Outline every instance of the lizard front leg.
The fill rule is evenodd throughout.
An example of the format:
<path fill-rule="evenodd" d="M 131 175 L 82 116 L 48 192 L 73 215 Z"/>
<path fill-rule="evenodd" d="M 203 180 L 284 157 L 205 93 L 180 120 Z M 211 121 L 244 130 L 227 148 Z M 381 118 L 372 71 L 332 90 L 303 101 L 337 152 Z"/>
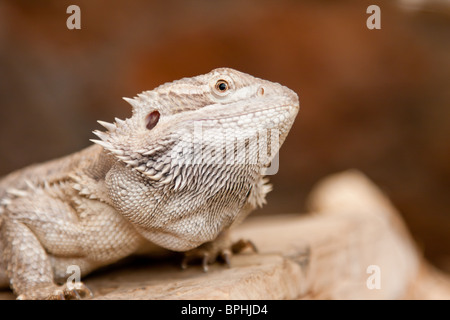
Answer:
<path fill-rule="evenodd" d="M 142 238 L 129 223 L 110 206 L 102 202 L 77 196 L 72 193 L 70 198 L 67 194 L 74 190 L 59 184 L 54 186 L 35 187 L 31 186 L 26 190 L 15 191 L 16 196 L 8 200 L 3 212 L 0 233 L 1 262 L 14 292 L 24 299 L 47 299 L 78 298 L 83 295 L 90 296 L 90 292 L 81 282 L 77 282 L 75 288 L 67 284 L 58 287 L 57 283 L 65 282 L 67 266 L 75 265 L 80 268 L 80 277 L 99 267 L 116 261 L 134 252 L 142 242 Z"/>
<path fill-rule="evenodd" d="M 73 207 L 66 202 L 62 201 L 59 196 L 63 192 L 57 187 L 35 187 L 30 185 L 27 190 L 15 191 L 16 196 L 12 196 L 5 205 L 0 228 L 0 238 L 1 260 L 0 264 L 4 270 L 12 290 L 17 294 L 19 299 L 55 299 L 78 298 L 84 294 L 90 296 L 90 291 L 82 284 L 78 284 L 77 288 L 69 288 L 65 285 L 61 286 L 56 284 L 54 265 L 52 260 L 54 256 L 68 256 L 81 253 L 79 241 L 83 234 L 82 229 L 79 228 L 79 221 Z"/>
<path fill-rule="evenodd" d="M 10 280 L 10 284 L 14 292 L 18 295 L 18 299 L 54 299 L 77 298 L 84 294 L 90 294 L 90 291 L 84 286 L 81 283 L 78 288 L 69 288 L 65 285 L 61 286 L 56 285 L 53 278 L 52 266 L 47 254 L 36 236 L 24 223 L 17 221 L 8 219 L 2 223 L 0 231 L 3 250 L 2 255 L 3 260 L 2 263 L 6 268 L 6 274 Z"/>
<path fill-rule="evenodd" d="M 185 270 L 189 263 L 200 260 L 202 265 L 203 271 L 207 272 L 209 269 L 208 265 L 212 264 L 221 259 L 229 268 L 231 265 L 231 258 L 233 254 L 236 254 L 241 252 L 247 248 L 251 248 L 253 252 L 257 252 L 256 246 L 249 240 L 242 239 L 233 243 L 230 236 L 230 229 L 224 229 L 215 240 L 206 243 L 194 249 L 188 251 L 184 253 L 184 257 L 181 266 Z"/>

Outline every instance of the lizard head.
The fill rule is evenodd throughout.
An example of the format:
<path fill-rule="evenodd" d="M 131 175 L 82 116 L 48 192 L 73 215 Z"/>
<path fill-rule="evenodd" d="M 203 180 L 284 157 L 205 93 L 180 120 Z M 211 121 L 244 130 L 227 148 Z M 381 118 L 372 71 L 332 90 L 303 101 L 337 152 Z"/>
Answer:
<path fill-rule="evenodd" d="M 101 140 L 91 140 L 102 146 L 130 168 L 139 172 L 153 181 L 168 184 L 172 182 L 175 189 L 181 188 L 184 182 L 179 169 L 199 161 L 224 161 L 223 156 L 232 155 L 235 162 L 240 141 L 243 151 L 254 139 L 258 147 L 269 147 L 276 153 L 290 130 L 299 108 L 299 101 L 297 95 L 289 89 L 277 83 L 269 82 L 229 68 L 220 68 L 203 75 L 179 80 L 161 85 L 153 90 L 144 92 L 132 99 L 124 98 L 132 107 L 132 117 L 125 120 L 116 119 L 115 123 L 98 122 L 106 128 L 107 132 L 93 131 Z M 266 152 L 267 156 L 256 155 L 254 160 L 256 165 L 263 167 L 268 165 L 274 153 Z M 226 154 L 221 152 L 227 150 L 226 146 L 231 146 Z"/>

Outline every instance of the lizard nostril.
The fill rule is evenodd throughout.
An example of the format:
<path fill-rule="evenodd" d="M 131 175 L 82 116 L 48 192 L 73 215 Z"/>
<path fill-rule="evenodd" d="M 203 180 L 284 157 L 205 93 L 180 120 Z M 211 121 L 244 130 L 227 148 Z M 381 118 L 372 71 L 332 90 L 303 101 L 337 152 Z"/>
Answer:
<path fill-rule="evenodd" d="M 263 96 L 265 92 L 264 87 L 261 86 L 261 88 L 260 86 L 257 92 L 258 97 L 259 96 Z"/>

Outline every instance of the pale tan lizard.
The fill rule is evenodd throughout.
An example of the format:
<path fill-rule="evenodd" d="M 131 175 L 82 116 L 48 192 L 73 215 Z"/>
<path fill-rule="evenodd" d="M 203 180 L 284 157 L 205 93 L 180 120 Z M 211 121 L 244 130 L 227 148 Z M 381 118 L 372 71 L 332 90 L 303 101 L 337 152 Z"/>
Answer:
<path fill-rule="evenodd" d="M 9 285 L 20 299 L 66 298 L 83 296 L 90 292 L 81 282 L 77 288 L 70 288 L 64 283 L 68 266 L 76 264 L 84 275 L 102 266 L 113 263 L 142 249 L 150 243 L 175 251 L 187 252 L 187 257 L 201 256 L 205 265 L 214 262 L 218 254 L 229 258 L 231 244 L 227 237 L 228 230 L 239 222 L 253 209 L 265 203 L 265 194 L 271 190 L 264 177 L 264 171 L 287 136 L 299 109 L 298 97 L 293 91 L 279 84 L 260 79 L 228 68 L 220 68 L 206 74 L 161 85 L 153 90 L 144 92 L 133 99 L 126 99 L 133 107 L 132 117 L 125 120 L 116 119 L 115 123 L 98 122 L 106 128 L 106 132 L 94 131 L 100 140 L 93 140 L 95 144 L 75 154 L 13 172 L 0 180 L 0 286 Z"/>

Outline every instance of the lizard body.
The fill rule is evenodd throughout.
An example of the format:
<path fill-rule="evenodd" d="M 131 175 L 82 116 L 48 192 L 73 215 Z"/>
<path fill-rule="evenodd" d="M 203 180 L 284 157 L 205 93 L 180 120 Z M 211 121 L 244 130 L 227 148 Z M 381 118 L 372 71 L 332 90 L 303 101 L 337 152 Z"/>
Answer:
<path fill-rule="evenodd" d="M 220 68 L 203 75 L 174 81 L 145 92 L 132 99 L 125 99 L 133 108 L 133 115 L 127 120 L 116 119 L 115 123 L 98 122 L 106 128 L 106 132 L 94 131 L 100 140 L 92 140 L 95 144 L 77 153 L 41 164 L 33 165 L 10 174 L 0 180 L 0 286 L 9 284 L 19 298 L 28 299 L 78 297 L 78 292 L 56 284 L 65 280 L 68 265 L 78 265 L 83 275 L 137 252 L 151 243 L 175 251 L 192 252 L 222 238 L 232 226 L 238 223 L 255 208 L 265 203 L 265 194 L 271 190 L 264 177 L 264 171 L 288 134 L 299 108 L 298 96 L 287 87 L 226 68 Z"/>

